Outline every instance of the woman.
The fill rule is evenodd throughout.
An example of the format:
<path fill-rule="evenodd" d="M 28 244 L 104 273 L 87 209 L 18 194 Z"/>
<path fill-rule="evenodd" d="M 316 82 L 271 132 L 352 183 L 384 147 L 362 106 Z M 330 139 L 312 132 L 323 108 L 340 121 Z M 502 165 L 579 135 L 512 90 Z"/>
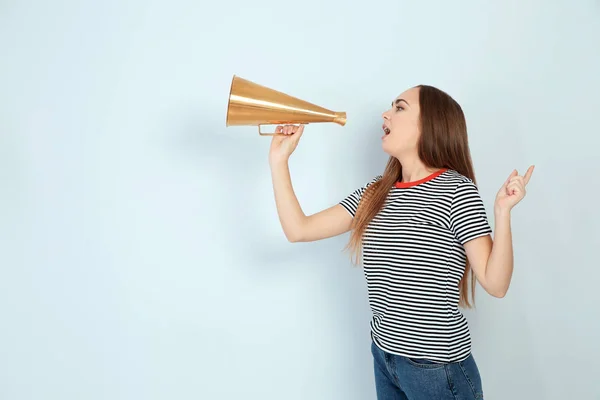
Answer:
<path fill-rule="evenodd" d="M 482 381 L 471 348 L 470 332 L 466 319 L 457 307 L 472 307 L 469 294 L 474 298 L 475 278 L 491 296 L 502 298 L 508 290 L 513 268 L 513 254 L 511 232 L 511 210 L 526 194 L 525 188 L 533 172 L 532 165 L 522 177 L 514 170 L 499 190 L 494 203 L 495 229 L 493 242 L 485 209 L 477 188 L 469 149 L 465 117 L 459 104 L 443 91 L 423 84 L 407 90 L 392 102 L 391 108 L 383 113 L 382 148 L 390 157 L 384 172 L 366 183 L 334 206 L 309 216 L 303 213 L 293 190 L 287 162 L 303 133 L 304 126 L 278 126 L 271 144 L 269 157 L 278 216 L 286 236 L 290 242 L 315 241 L 351 231 L 349 247 L 357 258 L 362 257 L 370 305 L 373 315 L 370 323 L 377 398 L 382 399 L 483 399 Z"/>

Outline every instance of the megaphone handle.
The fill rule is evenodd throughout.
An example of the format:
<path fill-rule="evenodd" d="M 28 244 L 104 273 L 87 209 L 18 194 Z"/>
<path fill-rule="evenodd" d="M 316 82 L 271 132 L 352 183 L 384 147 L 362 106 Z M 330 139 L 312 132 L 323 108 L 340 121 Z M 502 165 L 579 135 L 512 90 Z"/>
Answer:
<path fill-rule="evenodd" d="M 282 135 L 284 134 L 280 134 L 273 132 L 270 133 L 264 132 L 261 131 L 261 124 L 258 124 L 259 135 L 264 136 L 269 136 Z M 309 123 L 304 123 L 304 125 L 307 125 Z"/>
<path fill-rule="evenodd" d="M 261 129 L 261 124 L 258 124 L 259 135 L 264 136 L 273 136 L 278 134 L 276 133 L 272 133 L 262 132 Z"/>

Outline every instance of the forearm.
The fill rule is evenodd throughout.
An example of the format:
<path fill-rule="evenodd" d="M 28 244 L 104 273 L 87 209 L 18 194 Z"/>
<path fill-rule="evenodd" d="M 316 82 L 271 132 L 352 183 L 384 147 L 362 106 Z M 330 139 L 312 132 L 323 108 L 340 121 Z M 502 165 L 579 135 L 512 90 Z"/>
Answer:
<path fill-rule="evenodd" d="M 270 164 L 274 194 L 278 216 L 284 232 L 288 240 L 293 241 L 297 241 L 301 232 L 301 228 L 307 218 L 302 210 L 294 191 L 292 184 L 288 165 L 287 161 L 280 161 Z"/>
<path fill-rule="evenodd" d="M 489 291 L 499 297 L 503 297 L 508 290 L 512 276 L 514 262 L 511 225 L 511 211 L 495 210 L 495 226 L 493 246 L 487 263 L 485 277 Z"/>

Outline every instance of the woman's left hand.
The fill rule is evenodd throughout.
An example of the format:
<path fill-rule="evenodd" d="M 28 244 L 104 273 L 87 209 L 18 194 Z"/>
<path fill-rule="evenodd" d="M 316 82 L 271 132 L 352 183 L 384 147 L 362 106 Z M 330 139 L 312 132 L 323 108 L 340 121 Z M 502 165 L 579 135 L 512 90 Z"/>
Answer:
<path fill-rule="evenodd" d="M 519 202 L 523 199 L 526 193 L 526 186 L 530 179 L 535 166 L 531 165 L 523 177 L 519 175 L 516 169 L 512 172 L 499 191 L 496 197 L 494 208 L 497 211 L 505 212 L 510 210 Z"/>

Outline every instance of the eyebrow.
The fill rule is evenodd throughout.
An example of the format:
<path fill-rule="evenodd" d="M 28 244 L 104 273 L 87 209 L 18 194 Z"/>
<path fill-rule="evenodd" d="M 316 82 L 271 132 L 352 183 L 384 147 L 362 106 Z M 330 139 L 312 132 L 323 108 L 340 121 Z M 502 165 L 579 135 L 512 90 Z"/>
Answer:
<path fill-rule="evenodd" d="M 393 101 L 391 104 L 393 106 L 395 104 L 397 104 L 401 102 L 405 102 L 408 106 L 409 104 L 406 100 L 399 98 L 401 99 L 396 99 L 394 103 Z"/>

